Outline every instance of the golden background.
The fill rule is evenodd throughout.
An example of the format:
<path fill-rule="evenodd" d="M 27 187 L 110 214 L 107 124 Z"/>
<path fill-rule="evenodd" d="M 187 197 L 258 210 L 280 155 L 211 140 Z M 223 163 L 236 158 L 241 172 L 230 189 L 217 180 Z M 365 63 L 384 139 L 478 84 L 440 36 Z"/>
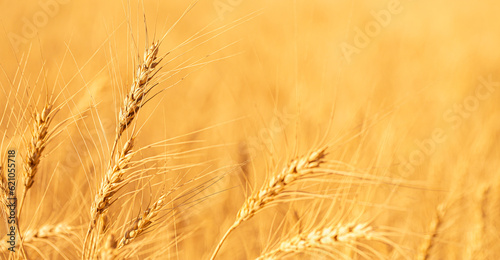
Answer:
<path fill-rule="evenodd" d="M 500 66 L 499 2 L 495 1 L 271 1 L 201 0 L 192 9 L 190 1 L 112 1 L 43 0 L 39 1 L 1 1 L 0 6 L 0 85 L 1 150 L 3 159 L 8 148 L 18 149 L 18 168 L 21 175 L 24 146 L 30 135 L 31 114 L 52 99 L 60 109 L 51 128 L 54 132 L 43 157 L 35 181 L 26 201 L 21 229 L 28 230 L 64 223 L 75 228 L 70 234 L 55 238 L 38 238 L 27 249 L 33 259 L 74 259 L 79 257 L 88 222 L 90 205 L 108 162 L 118 113 L 145 48 L 166 34 L 160 46 L 160 55 L 165 55 L 154 92 L 160 92 L 141 109 L 134 131 L 138 134 L 137 147 L 143 148 L 135 158 L 153 165 L 167 165 L 163 173 L 151 166 L 124 188 L 110 212 L 114 224 L 111 229 L 119 238 L 128 222 L 176 181 L 201 177 L 181 188 L 178 193 L 197 190 L 196 196 L 173 200 L 158 224 L 140 240 L 132 259 L 208 259 L 217 243 L 232 223 L 240 207 L 253 189 L 259 189 L 266 179 L 292 159 L 318 147 L 328 145 L 328 160 L 348 165 L 350 171 L 373 177 L 343 178 L 324 176 L 291 187 L 291 196 L 244 223 L 229 236 L 218 255 L 219 259 L 253 259 L 288 237 L 326 222 L 331 223 L 369 222 L 373 227 L 382 227 L 391 243 L 368 242 L 334 248 L 330 253 L 288 254 L 288 258 L 411 259 L 418 257 L 437 216 L 443 211 L 428 257 L 432 259 L 495 259 L 499 257 L 499 215 Z"/>

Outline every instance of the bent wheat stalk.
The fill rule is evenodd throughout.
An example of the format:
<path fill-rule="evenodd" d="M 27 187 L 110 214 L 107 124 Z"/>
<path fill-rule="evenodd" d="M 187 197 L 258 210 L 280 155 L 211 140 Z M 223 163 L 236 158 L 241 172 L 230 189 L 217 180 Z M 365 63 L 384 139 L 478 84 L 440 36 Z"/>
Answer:
<path fill-rule="evenodd" d="M 232 225 L 226 232 L 216 247 L 210 259 L 213 260 L 216 256 L 222 245 L 230 233 L 235 229 L 243 222 L 253 217 L 258 212 L 275 200 L 284 190 L 288 186 L 299 180 L 306 178 L 311 173 L 313 168 L 318 168 L 322 162 L 322 160 L 326 154 L 327 147 L 312 152 L 306 155 L 293 160 L 278 174 L 274 176 L 259 190 L 247 199 L 242 207 L 237 214 L 235 222 Z"/>

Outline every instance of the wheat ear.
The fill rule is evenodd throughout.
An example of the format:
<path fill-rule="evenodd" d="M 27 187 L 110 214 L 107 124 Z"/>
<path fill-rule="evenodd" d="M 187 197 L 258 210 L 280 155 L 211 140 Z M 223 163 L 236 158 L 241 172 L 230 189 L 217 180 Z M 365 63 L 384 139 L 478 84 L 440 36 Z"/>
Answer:
<path fill-rule="evenodd" d="M 100 255 L 100 259 L 103 260 L 112 260 L 117 258 L 117 244 L 113 234 L 111 234 L 107 236 L 107 237 L 103 247 L 101 250 Z"/>
<path fill-rule="evenodd" d="M 23 244 L 24 239 L 22 237 L 19 223 L 21 214 L 27 193 L 34 183 L 34 178 L 38 171 L 38 167 L 41 160 L 43 151 L 44 151 L 50 137 L 49 127 L 55 114 L 51 103 L 45 105 L 45 106 L 41 112 L 35 111 L 33 115 L 33 127 L 30 140 L 27 145 L 27 153 L 24 158 L 23 184 L 24 188 L 20 200 L 17 212 L 15 224 L 19 233 L 20 245 L 21 252 L 25 258 L 26 254 Z"/>
<path fill-rule="evenodd" d="M 115 155 L 115 151 L 118 140 L 133 120 L 142 105 L 143 99 L 149 89 L 145 88 L 153 75 L 151 75 L 159 62 L 157 58 L 159 43 L 155 42 L 144 52 L 144 61 L 138 68 L 129 93 L 125 97 L 123 106 L 120 111 L 117 131 L 112 153 L 112 160 L 99 189 L 97 194 L 91 207 L 91 226 L 95 226 L 96 222 L 100 215 L 110 206 L 112 196 L 125 184 L 123 181 L 123 174 L 128 167 L 131 158 L 134 138 L 132 137 L 127 141 L 119 154 Z"/>
<path fill-rule="evenodd" d="M 153 220 L 158 214 L 165 205 L 166 203 L 166 194 L 164 194 L 152 205 L 141 214 L 141 216 L 137 217 L 125 233 L 125 234 L 120 241 L 117 248 L 120 249 L 127 245 L 148 229 L 153 222 Z"/>
<path fill-rule="evenodd" d="M 31 229 L 24 232 L 23 239 L 23 243 L 29 243 L 34 242 L 38 240 L 48 239 L 59 238 L 66 236 L 75 230 L 75 228 L 66 224 L 62 223 L 55 225 L 45 225 L 39 228 L 35 229 Z M 4 252 L 8 251 L 9 244 L 6 244 L 7 238 L 4 237 L 2 245 L 2 251 Z"/>
<path fill-rule="evenodd" d="M 363 239 L 370 240 L 377 236 L 373 229 L 365 223 L 366 224 L 350 224 L 343 226 L 329 227 L 312 231 L 308 233 L 301 234 L 282 242 L 277 249 L 275 249 L 256 258 L 256 260 L 273 259 L 280 259 L 276 257 L 282 253 L 294 253 L 305 252 L 314 249 L 328 249 L 340 245 L 347 245 L 355 243 L 357 239 Z"/>
<path fill-rule="evenodd" d="M 129 166 L 130 161 L 133 154 L 132 152 L 134 137 L 130 138 L 120 152 L 116 152 L 117 146 L 120 138 L 125 131 L 130 125 L 145 102 L 144 98 L 153 87 L 147 87 L 158 70 L 155 70 L 161 59 L 158 58 L 159 44 L 161 44 L 157 41 L 145 50 L 142 62 L 138 67 L 132 84 L 129 93 L 126 95 L 119 113 L 118 122 L 115 139 L 111 153 L 111 162 L 105 175 L 91 207 L 91 219 L 89 228 L 84 243 L 83 258 L 88 257 L 87 252 L 92 257 L 97 237 L 92 237 L 92 232 L 100 216 L 105 213 L 113 201 L 112 198 L 115 193 L 127 183 L 123 178 L 124 173 Z M 86 246 L 91 243 L 89 248 Z"/>
<path fill-rule="evenodd" d="M 38 167 L 49 138 L 50 136 L 48 129 L 53 118 L 52 108 L 53 108 L 51 104 L 47 104 L 41 112 L 36 111 L 33 115 L 33 127 L 30 141 L 28 142 L 27 149 L 27 153 L 24 159 L 24 163 L 23 180 L 24 188 L 19 205 L 18 216 L 20 216 L 27 192 L 32 186 L 34 182 L 34 178 L 38 171 Z"/>
<path fill-rule="evenodd" d="M 56 225 L 45 225 L 38 229 L 34 229 L 26 231 L 24 237 L 24 241 L 27 242 L 31 242 L 37 239 L 46 239 L 51 238 L 60 237 L 69 233 L 73 231 L 75 228 L 66 224 L 58 224 Z"/>
<path fill-rule="evenodd" d="M 99 235 L 104 232 L 98 232 L 98 234 L 93 234 L 93 231 L 99 222 L 104 222 L 104 215 L 114 201 L 113 196 L 128 182 L 123 177 L 130 164 L 130 161 L 133 155 L 133 147 L 134 139 L 132 136 L 125 144 L 119 153 L 116 153 L 112 162 L 112 166 L 107 171 L 95 197 L 90 209 L 91 220 L 84 243 L 83 256 L 84 259 L 94 255 L 96 243 L 100 240 Z M 101 218 L 103 221 L 99 221 Z"/>
<path fill-rule="evenodd" d="M 129 92 L 125 97 L 119 113 L 117 130 L 112 154 L 115 150 L 119 139 L 132 122 L 142 106 L 144 105 L 144 98 L 151 89 L 153 87 L 148 87 L 155 74 L 155 70 L 161 59 L 158 58 L 159 42 L 155 41 L 149 48 L 145 50 L 143 61 L 138 67 L 132 84 Z"/>
<path fill-rule="evenodd" d="M 230 228 L 226 232 L 218 244 L 210 259 L 213 260 L 216 256 L 222 245 L 230 233 L 235 229 L 243 222 L 251 218 L 258 212 L 275 200 L 284 190 L 288 186 L 301 179 L 307 178 L 313 171 L 313 169 L 318 168 L 322 162 L 322 160 L 326 154 L 327 147 L 312 152 L 306 155 L 293 160 L 278 174 L 274 176 L 259 190 L 247 199 L 242 207 L 237 214 L 236 220 Z"/>
<path fill-rule="evenodd" d="M 445 212 L 445 206 L 444 204 L 440 204 L 437 208 L 436 213 L 430 224 L 430 228 L 429 233 L 426 237 L 420 248 L 418 257 L 416 258 L 419 260 L 425 260 L 429 259 L 430 255 L 430 252 L 436 241 L 435 241 L 438 235 L 438 232 L 442 224 Z"/>
<path fill-rule="evenodd" d="M 130 165 L 130 161 L 133 155 L 134 138 L 130 138 L 125 144 L 123 148 L 119 153 L 114 156 L 113 162 L 113 166 L 109 168 L 105 175 L 100 187 L 96 195 L 91 208 L 91 222 L 94 227 L 100 215 L 104 213 L 108 209 L 112 203 L 112 198 L 115 193 L 123 187 L 126 183 L 123 177 L 126 170 Z"/>

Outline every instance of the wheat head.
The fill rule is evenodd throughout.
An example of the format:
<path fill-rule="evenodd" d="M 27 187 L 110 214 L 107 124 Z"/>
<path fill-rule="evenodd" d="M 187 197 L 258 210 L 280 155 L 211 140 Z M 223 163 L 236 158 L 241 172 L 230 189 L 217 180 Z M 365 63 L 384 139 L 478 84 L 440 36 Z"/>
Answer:
<path fill-rule="evenodd" d="M 237 214 L 236 220 L 230 228 L 226 232 L 216 247 L 210 259 L 213 260 L 216 256 L 222 245 L 230 233 L 235 229 L 243 222 L 251 218 L 259 211 L 272 202 L 284 191 L 285 187 L 289 186 L 298 180 L 306 178 L 311 173 L 313 169 L 318 168 L 326 154 L 327 147 L 325 147 L 293 160 L 278 174 L 274 176 L 259 190 L 247 199 L 242 207 Z"/>
<path fill-rule="evenodd" d="M 134 119 L 139 110 L 143 104 L 145 95 L 151 90 L 147 87 L 155 74 L 154 72 L 156 67 L 161 60 L 158 58 L 159 44 L 157 40 L 145 51 L 143 63 L 138 66 L 135 77 L 130 89 L 129 93 L 125 96 L 122 107 L 119 113 L 118 121 L 118 126 L 116 134 L 116 140 L 118 140 Z"/>
<path fill-rule="evenodd" d="M 147 209 L 138 217 L 134 220 L 130 227 L 129 227 L 120 241 L 117 248 L 120 249 L 132 242 L 135 239 L 145 231 L 146 231 L 148 227 L 152 224 L 154 219 L 165 205 L 166 203 L 166 195 L 162 195 L 156 202 Z"/>
<path fill-rule="evenodd" d="M 42 155 L 47 143 L 49 137 L 49 133 L 48 129 L 53 117 L 52 108 L 54 107 L 50 104 L 47 104 L 41 112 L 35 112 L 33 116 L 33 126 L 30 143 L 28 141 L 27 153 L 24 159 L 24 167 L 23 178 L 25 189 L 27 190 L 32 187 L 36 173 L 38 172 L 38 168 Z"/>
<path fill-rule="evenodd" d="M 300 234 L 287 240 L 282 242 L 277 249 L 275 249 L 256 258 L 258 260 L 280 259 L 276 256 L 283 253 L 295 253 L 306 252 L 313 249 L 322 249 L 331 250 L 332 247 L 342 245 L 352 245 L 358 239 L 363 239 L 370 240 L 377 236 L 372 227 L 365 223 L 361 224 L 356 224 L 352 223 L 344 226 L 340 225 L 336 227 L 329 227 L 312 231 L 308 233 Z"/>
<path fill-rule="evenodd" d="M 236 223 L 238 224 L 251 218 L 256 213 L 271 202 L 276 199 L 276 197 L 282 193 L 285 188 L 301 178 L 305 178 L 310 173 L 312 169 L 319 167 L 325 155 L 326 148 L 322 148 L 309 154 L 291 161 L 279 174 L 274 176 L 255 194 L 248 198 L 240 210 L 237 215 Z"/>
<path fill-rule="evenodd" d="M 431 250 L 435 244 L 436 242 L 436 238 L 438 237 L 438 233 L 441 226 L 442 225 L 445 212 L 445 208 L 444 204 L 440 204 L 437 208 L 435 215 L 430 224 L 430 228 L 429 233 L 426 237 L 421 246 L 420 249 L 417 259 L 420 260 L 424 260 L 429 259 Z"/>

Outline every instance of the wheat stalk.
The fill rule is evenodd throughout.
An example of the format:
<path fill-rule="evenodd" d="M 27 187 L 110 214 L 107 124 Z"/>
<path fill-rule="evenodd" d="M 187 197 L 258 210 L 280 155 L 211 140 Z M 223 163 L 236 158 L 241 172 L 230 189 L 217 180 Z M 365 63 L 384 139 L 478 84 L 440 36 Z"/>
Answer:
<path fill-rule="evenodd" d="M 326 153 L 327 146 L 325 147 L 293 160 L 278 174 L 274 176 L 259 190 L 247 199 L 237 214 L 236 219 L 232 226 L 228 229 L 218 244 L 210 259 L 213 260 L 216 256 L 222 245 L 230 233 L 235 229 L 243 222 L 251 218 L 258 212 L 275 200 L 284 190 L 288 186 L 299 180 L 307 177 L 311 173 L 313 169 L 319 167 Z"/>
<path fill-rule="evenodd" d="M 352 223 L 344 226 L 329 227 L 312 231 L 308 233 L 303 233 L 282 242 L 279 247 L 267 253 L 261 255 L 255 260 L 274 259 L 280 259 L 276 256 L 282 253 L 296 253 L 305 252 L 312 249 L 322 249 L 331 250 L 332 246 L 345 245 L 351 245 L 356 242 L 357 239 L 363 239 L 370 240 L 377 236 L 372 227 L 365 223 L 361 224 L 356 224 Z"/>

